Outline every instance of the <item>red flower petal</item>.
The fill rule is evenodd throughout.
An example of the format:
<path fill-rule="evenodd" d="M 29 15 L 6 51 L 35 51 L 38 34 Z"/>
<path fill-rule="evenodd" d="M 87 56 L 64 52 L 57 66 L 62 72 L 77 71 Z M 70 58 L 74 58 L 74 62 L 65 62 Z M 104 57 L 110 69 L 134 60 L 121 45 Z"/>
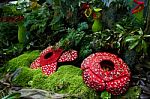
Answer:
<path fill-rule="evenodd" d="M 38 57 L 35 61 L 31 63 L 30 68 L 35 69 L 39 68 L 40 66 L 41 68 L 40 61 L 40 57 Z"/>
<path fill-rule="evenodd" d="M 57 67 L 57 62 L 52 63 L 47 65 L 42 66 L 42 72 L 46 75 L 50 75 L 56 71 Z"/>
<path fill-rule="evenodd" d="M 83 73 L 83 79 L 85 83 L 88 87 L 93 88 L 95 90 L 99 91 L 103 91 L 105 88 L 105 84 L 103 80 L 99 78 L 94 74 L 93 73 L 90 69 L 86 69 Z"/>
<path fill-rule="evenodd" d="M 60 57 L 58 61 L 59 62 L 61 62 L 72 61 L 76 59 L 78 55 L 77 56 L 77 51 L 73 50 L 69 50 L 69 51 L 64 52 Z"/>
<path fill-rule="evenodd" d="M 137 6 L 133 9 L 132 10 L 132 14 L 138 13 L 139 12 L 143 10 L 144 9 L 144 5 L 142 4 L 141 4 Z"/>
<path fill-rule="evenodd" d="M 91 67 L 91 63 L 93 63 L 93 59 L 95 58 L 95 54 L 92 54 L 85 59 L 83 61 L 81 65 L 81 69 L 83 70 Z"/>
<path fill-rule="evenodd" d="M 122 94 L 127 91 L 128 87 L 129 87 L 129 83 L 130 79 L 129 77 L 122 77 L 120 78 L 119 78 L 115 80 L 108 82 L 106 82 L 106 90 L 114 95 L 117 95 Z"/>

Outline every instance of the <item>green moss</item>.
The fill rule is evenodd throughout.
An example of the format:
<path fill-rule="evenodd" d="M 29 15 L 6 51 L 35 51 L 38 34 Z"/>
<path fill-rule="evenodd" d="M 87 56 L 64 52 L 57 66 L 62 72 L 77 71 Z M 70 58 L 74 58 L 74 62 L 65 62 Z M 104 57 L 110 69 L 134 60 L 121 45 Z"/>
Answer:
<path fill-rule="evenodd" d="M 40 89 L 47 89 L 45 85 L 46 81 L 48 77 L 48 76 L 41 74 L 36 74 L 38 75 L 34 75 L 33 79 L 29 82 L 31 82 L 31 87 L 37 88 Z"/>
<path fill-rule="evenodd" d="M 9 61 L 8 62 L 8 63 L 4 65 L 6 67 L 6 71 L 8 72 L 12 72 L 16 70 L 17 68 L 22 67 L 29 67 L 32 62 L 39 56 L 40 52 L 36 50 L 37 51 L 27 52 L 17 57 L 12 59 Z"/>
<path fill-rule="evenodd" d="M 42 76 L 42 72 L 41 69 L 31 69 L 27 67 L 22 67 L 20 71 L 17 75 L 13 80 L 12 83 L 15 85 L 17 85 L 25 87 L 30 86 L 29 80 L 30 81 L 33 79 L 34 75 L 41 74 Z"/>
<path fill-rule="evenodd" d="M 47 77 L 44 77 L 41 75 L 40 74 L 33 77 L 33 80 L 32 87 L 37 88 L 43 89 L 46 90 L 50 90 L 54 92 L 68 94 L 74 95 L 80 97 L 87 97 L 84 99 L 95 99 L 96 95 L 96 93 L 92 90 L 87 87 L 84 83 L 81 74 L 82 76 L 82 71 L 78 68 L 74 66 L 69 65 L 65 65 L 60 67 L 59 68 L 59 69 L 53 74 Z M 90 98 L 91 97 L 93 98 Z"/>

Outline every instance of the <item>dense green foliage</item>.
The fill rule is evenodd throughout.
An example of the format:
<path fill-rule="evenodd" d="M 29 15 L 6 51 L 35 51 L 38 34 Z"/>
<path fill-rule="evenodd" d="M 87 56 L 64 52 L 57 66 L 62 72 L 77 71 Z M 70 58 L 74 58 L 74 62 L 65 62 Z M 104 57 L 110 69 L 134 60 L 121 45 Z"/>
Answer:
<path fill-rule="evenodd" d="M 23 15 L 24 17 L 23 23 L 26 28 L 26 35 L 27 39 L 23 48 L 23 50 L 38 49 L 43 49 L 49 45 L 55 45 L 59 42 L 58 46 L 60 46 L 66 49 L 74 49 L 78 47 L 79 54 L 81 52 L 80 59 L 84 58 L 88 55 L 93 52 L 102 50 L 104 51 L 115 50 L 117 54 L 125 48 L 132 49 L 139 49 L 135 51 L 141 55 L 144 53 L 147 53 L 147 48 L 149 44 L 147 44 L 147 40 L 142 40 L 143 36 L 139 37 L 139 41 L 131 43 L 126 44 L 127 39 L 128 37 L 135 38 L 134 34 L 135 35 L 138 30 L 142 32 L 144 27 L 141 25 L 139 26 L 135 25 L 136 23 L 134 16 L 131 15 L 130 12 L 133 2 L 129 2 L 122 0 L 102 1 L 92 0 L 89 4 L 93 14 L 94 13 L 93 9 L 97 7 L 98 8 L 103 8 L 102 17 L 101 21 L 102 19 L 103 29 L 98 32 L 92 33 L 92 25 L 94 21 L 92 15 L 86 18 L 84 15 L 84 10 L 82 4 L 80 0 L 71 1 L 67 0 L 48 0 L 44 3 L 45 1 L 39 2 L 33 1 L 37 6 L 32 5 L 27 7 L 28 3 L 26 2 L 16 4 L 12 4 L 4 6 L 3 11 L 7 12 L 2 15 Z M 11 37 L 7 36 L 5 38 L 8 43 L 10 43 L 9 38 Z M 13 44 L 14 46 L 18 38 L 15 38 Z M 2 36 L 7 34 L 3 31 Z M 143 48 L 139 48 L 142 44 Z M 9 53 L 4 51 L 1 53 Z M 12 33 L 8 35 L 13 36 Z M 1 28 L 4 30 L 4 27 Z M 4 24 L 6 23 L 2 23 L 2 25 Z M 83 1 L 86 2 L 86 0 Z"/>
<path fill-rule="evenodd" d="M 2 52 L 3 49 L 8 47 L 12 45 L 10 44 L 16 43 L 18 43 L 13 41 L 18 37 L 14 35 L 17 35 L 17 26 L 15 24 L 9 23 L 0 22 L 0 40 L 1 38 L 0 43 L 1 48 L 0 48 Z"/>

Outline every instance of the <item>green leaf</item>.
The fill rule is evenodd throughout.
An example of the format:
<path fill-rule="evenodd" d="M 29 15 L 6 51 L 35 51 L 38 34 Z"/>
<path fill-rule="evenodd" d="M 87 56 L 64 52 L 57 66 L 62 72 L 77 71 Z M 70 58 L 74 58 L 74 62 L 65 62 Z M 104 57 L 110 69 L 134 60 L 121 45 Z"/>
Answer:
<path fill-rule="evenodd" d="M 21 93 L 13 93 L 11 94 L 10 94 L 2 98 L 3 99 L 19 99 L 21 95 Z"/>
<path fill-rule="evenodd" d="M 147 53 L 147 44 L 143 39 L 142 41 L 142 45 L 144 53 Z"/>
<path fill-rule="evenodd" d="M 121 30 L 124 31 L 124 29 L 120 24 L 116 24 L 116 27 Z"/>
<path fill-rule="evenodd" d="M 140 35 L 143 35 L 143 32 L 141 28 L 139 29 L 141 30 L 137 31 Z"/>
<path fill-rule="evenodd" d="M 129 48 L 130 50 L 135 48 L 139 43 L 139 40 L 136 40 L 138 41 L 134 41 L 133 43 L 130 43 Z"/>
<path fill-rule="evenodd" d="M 128 42 L 137 40 L 138 39 L 132 36 L 129 36 L 125 38 L 125 42 Z"/>
<path fill-rule="evenodd" d="M 146 37 L 150 37 L 150 35 L 144 35 L 144 39 Z"/>

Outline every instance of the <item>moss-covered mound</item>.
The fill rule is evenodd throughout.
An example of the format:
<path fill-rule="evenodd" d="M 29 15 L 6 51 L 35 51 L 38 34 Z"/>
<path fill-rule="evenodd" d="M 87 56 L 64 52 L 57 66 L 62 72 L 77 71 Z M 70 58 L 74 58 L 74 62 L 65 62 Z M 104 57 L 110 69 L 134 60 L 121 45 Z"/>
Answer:
<path fill-rule="evenodd" d="M 22 67 L 29 67 L 32 62 L 39 56 L 40 53 L 37 49 L 36 51 L 28 52 L 25 53 L 15 58 L 14 58 L 8 62 L 8 63 L 4 65 L 6 69 L 7 72 L 14 72 L 17 68 Z"/>
<path fill-rule="evenodd" d="M 30 85 L 30 82 L 33 78 L 34 76 L 39 74 L 42 75 L 42 73 L 41 69 L 35 69 L 37 70 L 26 67 L 23 67 L 18 69 L 20 69 L 20 70 L 16 77 L 14 77 L 14 79 L 12 81 L 13 84 L 16 85 L 22 86 L 25 87 L 30 87 L 31 83 Z"/>

